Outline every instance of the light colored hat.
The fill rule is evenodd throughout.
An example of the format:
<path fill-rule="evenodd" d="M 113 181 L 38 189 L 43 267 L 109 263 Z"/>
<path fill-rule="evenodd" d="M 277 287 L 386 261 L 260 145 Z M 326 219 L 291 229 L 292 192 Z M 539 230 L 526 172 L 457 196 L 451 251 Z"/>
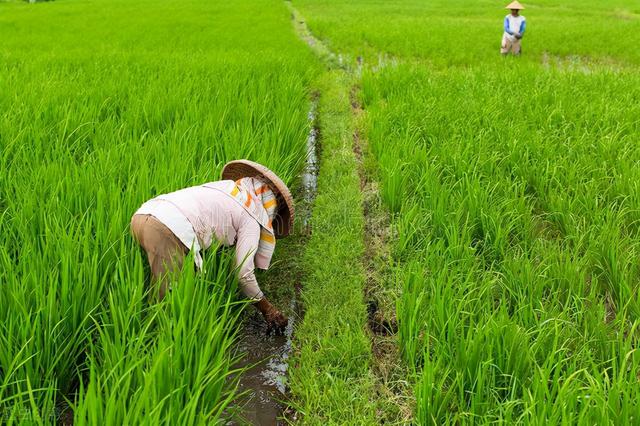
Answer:
<path fill-rule="evenodd" d="M 274 189 L 276 198 L 278 202 L 278 209 L 273 224 L 274 233 L 277 238 L 282 238 L 288 236 L 291 232 L 293 225 L 295 212 L 293 198 L 288 188 L 285 184 L 276 174 L 266 167 L 258 163 L 247 160 L 235 160 L 227 163 L 222 170 L 222 179 L 235 181 L 244 177 L 258 177 L 264 180 Z"/>
<path fill-rule="evenodd" d="M 517 1 L 514 1 L 507 6 L 506 5 L 506 9 L 515 10 L 523 10 L 525 9 L 524 6 Z"/>

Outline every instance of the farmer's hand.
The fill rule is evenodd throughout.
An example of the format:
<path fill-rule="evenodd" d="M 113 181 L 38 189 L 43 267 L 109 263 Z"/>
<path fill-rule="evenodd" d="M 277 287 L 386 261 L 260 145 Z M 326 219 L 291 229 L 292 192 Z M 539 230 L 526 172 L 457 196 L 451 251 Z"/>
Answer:
<path fill-rule="evenodd" d="M 288 323 L 288 318 L 284 315 L 277 309 L 265 298 L 264 298 L 257 302 L 257 307 L 263 315 L 268 326 L 267 332 L 276 334 L 280 335 L 284 333 L 285 330 Z"/>
<path fill-rule="evenodd" d="M 268 333 L 273 333 L 277 335 L 282 335 L 285 331 L 288 324 L 288 318 L 278 310 L 274 308 L 272 312 L 265 317 L 268 325 Z"/>

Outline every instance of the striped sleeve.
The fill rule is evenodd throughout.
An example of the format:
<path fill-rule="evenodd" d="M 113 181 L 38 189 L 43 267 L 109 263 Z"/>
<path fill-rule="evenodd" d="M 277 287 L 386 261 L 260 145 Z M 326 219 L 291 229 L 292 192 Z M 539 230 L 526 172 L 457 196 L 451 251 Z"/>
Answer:
<path fill-rule="evenodd" d="M 261 232 L 260 224 L 252 218 L 248 217 L 245 223 L 238 230 L 235 254 L 240 288 L 243 294 L 249 299 L 256 301 L 263 298 L 263 294 L 258 284 L 255 274 L 255 268 L 254 257 L 258 248 Z"/>

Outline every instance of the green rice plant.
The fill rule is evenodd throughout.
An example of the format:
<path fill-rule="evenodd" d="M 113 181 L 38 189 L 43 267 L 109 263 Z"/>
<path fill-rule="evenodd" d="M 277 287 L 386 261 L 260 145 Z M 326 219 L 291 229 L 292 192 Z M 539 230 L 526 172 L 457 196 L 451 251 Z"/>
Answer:
<path fill-rule="evenodd" d="M 398 274 L 403 282 L 403 287 L 400 298 L 398 299 L 396 308 L 398 325 L 398 335 L 402 350 L 402 356 L 405 361 L 410 367 L 414 368 L 421 362 L 423 349 L 427 342 L 424 341 L 429 337 L 424 335 L 424 316 L 425 311 L 426 295 L 422 290 L 424 278 L 422 269 L 418 263 L 407 265 L 407 268 Z"/>
<path fill-rule="evenodd" d="M 0 3 L 0 58 L 0 268 L 0 422 L 50 424 L 74 410 L 76 423 L 210 423 L 221 417 L 233 394 L 233 331 L 239 310 L 225 257 L 209 257 L 206 277 L 183 276 L 170 301 L 154 307 L 147 304 L 144 261 L 128 231 L 130 217 L 143 202 L 159 194 L 217 179 L 226 160 L 248 158 L 267 164 L 291 185 L 305 162 L 309 84 L 318 64 L 290 29 L 287 8 L 264 2 L 213 3 L 200 0 L 174 1 L 58 1 L 39 4 Z"/>
<path fill-rule="evenodd" d="M 451 424 L 451 419 L 452 405 L 455 401 L 455 387 L 452 385 L 450 377 L 451 369 L 440 359 L 433 363 L 428 355 L 424 357 L 425 362 L 421 369 L 422 371 L 415 388 L 417 404 L 415 416 L 418 423 L 422 425 L 434 425 Z"/>
<path fill-rule="evenodd" d="M 109 307 L 101 321 L 97 321 L 97 341 L 92 343 L 91 358 L 88 363 L 89 377 L 87 388 L 81 390 L 74 406 L 75 422 L 79 424 L 93 424 L 101 419 L 114 424 L 143 419 L 148 423 L 208 423 L 221 417 L 233 398 L 233 385 L 229 389 L 230 375 L 233 370 L 232 346 L 240 311 L 233 301 L 234 287 L 228 288 L 227 283 L 235 280 L 231 277 L 233 260 L 232 256 L 224 256 L 206 276 L 194 276 L 193 268 L 187 268 L 169 299 L 147 309 L 142 319 L 135 315 L 142 308 L 134 306 L 141 298 L 132 300 L 125 286 L 115 286 L 109 294 Z M 128 305 L 130 314 L 123 313 L 122 306 Z M 142 258 L 135 267 L 141 272 Z"/>
<path fill-rule="evenodd" d="M 617 0 L 563 6 L 545 1 L 525 6 L 529 23 L 522 58 L 500 58 L 498 50 L 504 8 L 485 2 L 392 2 L 302 0 L 297 4 L 314 34 L 347 58 L 361 57 L 361 97 L 366 115 L 366 133 L 380 179 L 382 200 L 393 214 L 394 238 L 391 249 L 396 285 L 399 348 L 415 382 L 417 424 L 613 424 L 635 422 L 637 415 L 631 408 L 640 388 L 635 367 L 620 371 L 620 365 L 633 365 L 636 352 L 628 345 L 636 340 L 638 275 L 636 257 L 638 239 L 637 136 L 639 128 L 637 55 L 626 35 L 639 29 L 638 10 Z"/>
<path fill-rule="evenodd" d="M 509 73 L 502 73 L 499 66 L 484 64 L 461 70 L 438 71 L 410 64 L 363 72 L 363 97 L 368 115 L 367 133 L 379 166 L 383 191 L 398 192 L 383 199 L 396 211 L 393 224 L 398 234 L 392 249 L 400 283 L 397 304 L 400 349 L 409 367 L 415 371 L 416 419 L 424 423 L 615 423 L 622 420 L 620 410 L 633 417 L 627 402 L 636 397 L 640 388 L 636 376 L 619 374 L 620 353 L 635 358 L 621 338 L 637 327 L 636 210 L 629 202 L 637 197 L 634 163 L 639 151 L 629 129 L 638 130 L 636 105 L 630 102 L 629 93 L 637 93 L 638 73 L 563 73 L 524 62 L 512 65 Z M 427 279 L 409 280 L 412 270 L 423 270 Z M 401 163 L 404 176 L 384 176 L 392 171 L 396 172 Z M 524 104 L 510 94 L 516 86 Z M 598 95 L 604 90 L 617 95 L 603 99 Z M 407 179 L 408 185 L 396 190 L 400 179 Z M 602 407 L 616 406 L 617 412 Z"/>

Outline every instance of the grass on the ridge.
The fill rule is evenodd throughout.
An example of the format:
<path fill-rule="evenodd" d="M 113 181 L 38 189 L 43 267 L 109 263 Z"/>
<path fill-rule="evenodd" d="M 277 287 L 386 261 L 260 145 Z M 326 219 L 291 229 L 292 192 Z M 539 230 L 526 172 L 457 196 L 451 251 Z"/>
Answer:
<path fill-rule="evenodd" d="M 306 248 L 304 257 L 307 273 L 302 294 L 306 316 L 296 332 L 296 352 L 291 371 L 290 382 L 295 408 L 301 413 L 304 424 L 376 424 L 376 414 L 373 382 L 370 371 L 371 355 L 370 342 L 366 334 L 366 310 L 363 299 L 364 272 L 362 261 L 364 247 L 362 205 L 356 159 L 352 150 L 353 125 L 349 100 L 349 78 L 342 71 L 328 72 L 320 83 L 319 121 L 322 130 L 321 143 L 322 150 L 318 192 L 312 216 L 312 235 Z"/>

